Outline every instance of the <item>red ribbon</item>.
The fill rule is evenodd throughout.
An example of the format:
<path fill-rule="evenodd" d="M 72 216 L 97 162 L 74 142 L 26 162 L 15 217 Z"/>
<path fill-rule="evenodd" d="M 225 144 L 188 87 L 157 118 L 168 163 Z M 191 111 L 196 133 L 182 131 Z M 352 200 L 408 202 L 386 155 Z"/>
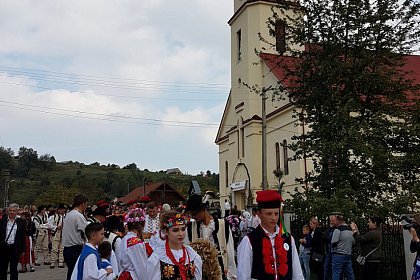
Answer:
<path fill-rule="evenodd" d="M 184 245 L 183 247 L 182 245 L 183 255 L 177 262 L 169 246 L 169 242 L 167 238 L 165 246 L 166 252 L 167 255 L 174 265 L 175 265 L 179 268 L 180 274 L 182 280 L 187 280 L 187 266 L 185 265 L 185 261 L 187 256 L 186 250 Z M 188 263 L 189 261 L 189 254 L 188 256 Z"/>

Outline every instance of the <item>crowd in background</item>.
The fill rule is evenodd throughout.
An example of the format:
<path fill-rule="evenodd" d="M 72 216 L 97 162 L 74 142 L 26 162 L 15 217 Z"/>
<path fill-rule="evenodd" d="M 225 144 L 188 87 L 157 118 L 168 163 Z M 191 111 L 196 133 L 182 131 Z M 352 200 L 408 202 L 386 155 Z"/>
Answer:
<path fill-rule="evenodd" d="M 91 242 L 99 252 L 102 260 L 106 264 L 99 279 L 112 279 L 119 275 L 121 279 L 147 279 L 144 273 L 148 262 L 154 251 L 154 274 L 146 274 L 150 276 L 169 272 L 157 264 L 162 258 L 156 254 L 167 256 L 168 252 L 163 249 L 170 232 L 175 230 L 174 226 L 182 226 L 185 231 L 181 245 L 193 243 L 198 239 L 208 240 L 218 252 L 217 262 L 220 267 L 220 279 L 236 279 L 236 264 L 241 257 L 235 254 L 241 241 L 261 225 L 261 208 L 253 208 L 251 212 L 233 207 L 225 200 L 224 218 L 220 217 L 222 211 L 210 213 L 201 202 L 201 196 L 191 197 L 186 205 L 181 201 L 178 205 L 160 204 L 149 201 L 110 204 L 102 200 L 88 206 L 86 197 L 79 195 L 74 200 L 73 205 L 25 206 L 21 208 L 16 204 L 12 204 L 0 214 L 0 245 L 8 252 L 0 257 L 0 279 L 7 279 L 7 265 L 10 264 L 10 279 L 17 280 L 17 263 L 20 263 L 20 273 L 35 271 L 37 266 L 45 265 L 53 269 L 62 269 L 67 267 L 67 279 L 79 279 L 77 273 L 79 260 L 87 243 Z M 352 256 L 356 243 L 359 249 L 358 261 L 363 267 L 363 279 L 379 279 L 379 267 L 381 259 L 381 247 L 382 241 L 381 218 L 372 215 L 368 220 L 368 232 L 361 234 L 356 223 L 346 224 L 345 219 L 341 214 L 335 213 L 329 216 L 329 227 L 325 232 L 316 217 L 312 217 L 307 225 L 303 226 L 301 236 L 296 236 L 299 263 L 305 280 L 314 279 L 354 279 Z M 191 265 L 186 271 L 178 269 L 175 273 L 187 273 L 180 279 L 202 279 L 194 276 L 197 270 L 200 274 L 209 272 L 201 270 L 202 260 L 192 247 L 186 247 L 189 255 L 193 256 L 195 260 L 194 270 Z M 413 236 L 411 251 L 417 253 L 413 279 L 419 279 L 420 270 L 416 266 L 420 259 L 420 240 L 415 229 L 409 231 Z M 130 241 L 135 246 L 143 246 L 140 252 L 130 256 Z M 98 241 L 93 238 L 103 229 L 103 240 Z M 190 230 L 186 229 L 191 219 L 197 223 Z M 171 264 L 178 268 L 176 258 L 166 260 Z M 86 230 L 89 224 L 99 226 Z M 134 263 L 144 263 L 144 268 Z M 165 213 L 176 215 L 167 217 Z M 226 230 L 216 231 L 219 227 Z M 88 254 L 86 261 L 90 260 Z M 166 221 L 161 221 L 166 216 Z"/>

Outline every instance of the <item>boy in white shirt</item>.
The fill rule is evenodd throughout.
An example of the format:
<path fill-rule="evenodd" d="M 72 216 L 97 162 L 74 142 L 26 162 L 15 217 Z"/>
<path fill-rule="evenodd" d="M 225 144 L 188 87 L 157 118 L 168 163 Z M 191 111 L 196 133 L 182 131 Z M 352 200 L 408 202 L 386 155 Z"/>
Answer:
<path fill-rule="evenodd" d="M 98 253 L 97 246 L 103 241 L 104 237 L 104 228 L 102 224 L 98 223 L 92 223 L 87 225 L 85 230 L 85 234 L 89 242 L 85 244 L 73 270 L 71 277 L 71 280 L 109 280 L 113 279 L 113 270 L 109 267 L 105 269 L 101 268 L 101 260 Z"/>

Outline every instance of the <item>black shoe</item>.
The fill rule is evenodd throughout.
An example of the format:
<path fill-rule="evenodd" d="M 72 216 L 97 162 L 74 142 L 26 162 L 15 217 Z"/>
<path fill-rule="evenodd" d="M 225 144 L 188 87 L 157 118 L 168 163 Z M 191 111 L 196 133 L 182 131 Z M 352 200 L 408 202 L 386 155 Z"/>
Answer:
<path fill-rule="evenodd" d="M 58 266 L 60 268 L 64 268 L 65 267 L 63 263 L 59 263 Z"/>
<path fill-rule="evenodd" d="M 35 270 L 33 266 L 30 267 L 30 272 L 34 272 Z"/>
<path fill-rule="evenodd" d="M 36 263 L 35 262 L 35 266 L 40 266 L 42 264 Z"/>
<path fill-rule="evenodd" d="M 49 262 L 44 262 L 44 265 L 51 265 L 51 263 Z"/>

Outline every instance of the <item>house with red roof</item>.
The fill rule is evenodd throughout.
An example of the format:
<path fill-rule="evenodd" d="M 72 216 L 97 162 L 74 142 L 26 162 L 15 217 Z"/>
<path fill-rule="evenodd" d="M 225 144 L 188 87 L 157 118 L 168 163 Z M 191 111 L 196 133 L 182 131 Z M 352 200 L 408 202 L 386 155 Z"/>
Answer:
<path fill-rule="evenodd" d="M 167 203 L 173 206 L 178 205 L 180 201 L 185 201 L 185 197 L 174 188 L 165 182 L 154 183 L 146 184 L 146 186 L 139 186 L 135 187 L 132 191 L 125 196 L 118 199 L 117 202 L 122 202 L 126 204 L 133 202 L 144 202 L 153 201 L 162 204 Z"/>
<path fill-rule="evenodd" d="M 287 192 L 293 192 L 295 188 L 300 186 L 294 179 L 304 177 L 305 173 L 313 169 L 310 160 L 291 161 L 287 159 L 294 155 L 287 147 L 293 136 L 303 134 L 308 128 L 304 125 L 297 126 L 296 119 L 292 118 L 293 110 L 297 110 L 285 95 L 281 99 L 271 98 L 270 88 L 279 82 L 284 80 L 285 74 L 279 64 L 294 65 L 298 61 L 286 52 L 286 43 L 292 49 L 302 51 L 304 47 L 295 46 L 286 41 L 285 26 L 282 22 L 287 22 L 290 17 L 295 18 L 302 15 L 298 5 L 293 8 L 284 9 L 284 14 L 279 14 L 279 24 L 275 26 L 276 36 L 272 37 L 268 34 L 267 19 L 272 16 L 272 7 L 279 2 L 271 0 L 234 0 L 234 14 L 228 22 L 231 28 L 231 87 L 215 141 L 219 148 L 219 171 L 220 201 L 223 202 L 228 199 L 241 210 L 255 204 L 256 191 L 261 190 L 262 180 L 262 100 L 260 94 L 263 89 L 267 91 L 266 110 L 267 123 L 266 133 L 267 180 L 269 188 L 275 188 L 278 184 L 278 180 L 273 173 L 274 170 L 282 170 L 284 174 L 283 180 L 285 184 L 284 194 L 287 199 Z M 411 55 L 406 57 L 405 70 L 412 71 L 414 80 L 420 84 L 420 56 Z M 271 40 L 276 49 L 267 49 L 267 43 L 261 40 L 259 35 L 267 40 Z M 285 80 L 284 87 L 292 86 L 293 81 Z"/>

